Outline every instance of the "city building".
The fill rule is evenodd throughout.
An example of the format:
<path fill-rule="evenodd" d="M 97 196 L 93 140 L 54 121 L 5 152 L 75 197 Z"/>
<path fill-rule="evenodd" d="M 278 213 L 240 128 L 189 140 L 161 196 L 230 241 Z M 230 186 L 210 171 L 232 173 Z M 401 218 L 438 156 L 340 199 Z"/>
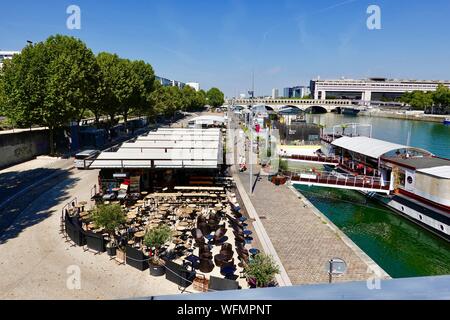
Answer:
<path fill-rule="evenodd" d="M 186 84 L 186 85 L 191 87 L 197 91 L 197 92 L 200 91 L 200 84 L 195 82 L 189 82 L 187 83 Z"/>
<path fill-rule="evenodd" d="M 172 80 L 165 78 L 157 76 L 156 75 L 156 80 L 160 82 L 162 86 L 175 86 L 181 89 L 184 88 L 184 87 L 186 84 L 182 82 L 174 80 Z"/>
<path fill-rule="evenodd" d="M 0 68 L 4 67 L 3 66 L 3 62 L 6 60 L 12 59 L 12 58 L 15 54 L 19 54 L 21 52 L 19 51 L 0 51 Z"/>
<path fill-rule="evenodd" d="M 382 78 L 370 78 L 368 79 L 355 80 L 351 79 L 323 80 L 317 79 L 311 80 L 310 87 L 315 99 L 319 99 L 323 100 L 328 98 L 341 99 L 349 99 L 367 101 L 373 101 L 394 100 L 402 95 L 406 92 L 419 91 L 435 91 L 438 85 L 442 84 L 450 87 L 450 81 L 424 80 L 401 80 Z"/>
<path fill-rule="evenodd" d="M 305 86 L 297 86 L 293 87 L 288 87 L 284 88 L 283 93 L 283 97 L 286 98 L 304 98 L 310 95 L 310 88 Z"/>
<path fill-rule="evenodd" d="M 275 88 L 273 88 L 272 91 L 272 98 L 274 99 L 278 99 L 279 97 L 279 90 Z"/>
<path fill-rule="evenodd" d="M 293 88 L 289 87 L 287 87 L 283 89 L 283 97 L 286 98 L 292 98 L 293 96 Z"/>

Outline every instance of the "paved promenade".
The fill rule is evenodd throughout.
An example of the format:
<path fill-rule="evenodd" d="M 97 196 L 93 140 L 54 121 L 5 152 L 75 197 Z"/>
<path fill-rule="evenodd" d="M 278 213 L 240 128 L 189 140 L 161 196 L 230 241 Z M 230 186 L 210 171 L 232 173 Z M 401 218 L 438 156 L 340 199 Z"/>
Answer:
<path fill-rule="evenodd" d="M 248 194 L 249 176 L 245 173 L 240 173 L 235 176 L 247 194 L 265 230 L 290 280 L 293 285 L 320 283 L 326 283 L 329 279 L 325 268 L 328 260 L 338 257 L 344 259 L 348 266 L 348 271 L 344 276 L 332 279 L 335 282 L 365 280 L 376 277 L 374 271 L 385 279 L 388 275 L 383 271 L 349 239 L 330 222 L 306 200 L 306 203 L 287 186 L 275 186 L 264 176 L 256 185 L 253 195 Z"/>

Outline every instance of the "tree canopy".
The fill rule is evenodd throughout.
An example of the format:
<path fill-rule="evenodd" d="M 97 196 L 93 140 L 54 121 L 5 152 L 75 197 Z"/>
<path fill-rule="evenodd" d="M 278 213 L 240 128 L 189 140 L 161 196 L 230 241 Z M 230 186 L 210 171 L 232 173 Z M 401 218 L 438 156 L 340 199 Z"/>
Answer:
<path fill-rule="evenodd" d="M 220 89 L 213 87 L 215 88 L 211 88 L 207 93 L 207 101 L 209 105 L 215 107 L 219 107 L 223 105 L 225 100 L 224 101 L 224 96 L 223 92 L 219 90 Z"/>
<path fill-rule="evenodd" d="M 143 115 L 154 117 L 158 115 L 173 116 L 177 110 L 192 111 L 203 107 L 208 103 L 214 106 L 222 106 L 224 99 L 223 93 L 215 87 L 206 93 L 202 90 L 198 91 L 188 86 L 181 89 L 175 86 L 164 87 L 155 78 L 155 74 L 151 65 L 141 60 L 134 61 L 122 58 L 116 54 L 101 52 L 97 56 L 80 40 L 69 36 L 55 35 L 42 42 L 30 44 L 10 60 L 6 60 L 0 72 L 0 115 L 7 117 L 8 121 L 17 127 L 44 126 L 50 129 L 50 138 L 51 152 L 54 152 L 53 133 L 55 129 L 68 126 L 71 121 L 79 121 L 89 113 L 98 123 L 101 116 L 108 115 L 113 123 L 118 115 L 122 116 L 126 124 L 129 115 Z"/>
<path fill-rule="evenodd" d="M 49 38 L 44 42 L 33 45 L 28 45 L 19 55 L 15 55 L 12 60 L 5 63 L 2 73 L 4 99 L 2 111 L 13 123 L 24 126 L 30 126 L 34 124 L 49 127 L 51 132 L 50 137 L 51 148 L 53 152 L 53 129 L 65 125 L 68 121 L 79 119 L 87 105 L 92 105 L 96 90 L 98 78 L 98 67 L 93 53 L 84 43 L 77 39 L 70 37 L 57 35 Z"/>
<path fill-rule="evenodd" d="M 439 84 L 435 92 L 426 92 L 420 91 L 406 92 L 399 100 L 410 105 L 413 109 L 420 110 L 432 110 L 436 111 L 440 113 L 444 113 L 446 109 L 450 106 L 450 89 L 446 86 Z"/>

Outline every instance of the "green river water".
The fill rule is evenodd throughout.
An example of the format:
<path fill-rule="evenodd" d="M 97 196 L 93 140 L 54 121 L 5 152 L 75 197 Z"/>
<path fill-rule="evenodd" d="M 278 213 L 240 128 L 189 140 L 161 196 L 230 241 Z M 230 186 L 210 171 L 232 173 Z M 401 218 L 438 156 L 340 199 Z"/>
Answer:
<path fill-rule="evenodd" d="M 376 202 L 368 199 L 360 193 L 353 191 L 302 186 L 296 188 L 301 192 L 324 214 L 365 252 L 388 273 L 394 278 L 450 274 L 450 243 L 447 242 L 403 218 Z M 352 122 L 369 123 L 373 124 L 373 137 L 401 144 L 406 144 L 409 132 L 411 132 L 410 145 L 426 149 L 441 157 L 450 158 L 450 127 L 437 123 L 365 117 L 350 117 L 333 114 L 324 115 L 309 115 L 308 121 L 326 124 L 328 128 L 333 125 Z"/>

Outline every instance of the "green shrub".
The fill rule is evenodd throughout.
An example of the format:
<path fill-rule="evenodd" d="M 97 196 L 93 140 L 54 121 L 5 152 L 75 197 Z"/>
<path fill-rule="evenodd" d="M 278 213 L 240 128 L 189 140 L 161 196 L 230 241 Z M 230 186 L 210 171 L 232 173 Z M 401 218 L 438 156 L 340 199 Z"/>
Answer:
<path fill-rule="evenodd" d="M 147 232 L 144 238 L 144 243 L 147 247 L 152 248 L 154 247 L 158 249 L 170 240 L 172 236 L 172 232 L 169 226 L 163 225 L 151 230 Z"/>
<path fill-rule="evenodd" d="M 124 214 L 120 205 L 116 204 L 111 204 L 109 205 L 98 205 L 96 209 L 93 212 L 92 219 L 96 226 L 103 227 L 106 231 L 112 235 L 115 229 L 126 222 L 126 218 Z"/>
<path fill-rule="evenodd" d="M 266 254 L 260 253 L 250 260 L 248 264 L 245 266 L 244 271 L 248 279 L 254 279 L 256 283 L 257 287 L 266 287 L 274 281 L 275 275 L 281 273 L 279 268 L 272 257 Z"/>

